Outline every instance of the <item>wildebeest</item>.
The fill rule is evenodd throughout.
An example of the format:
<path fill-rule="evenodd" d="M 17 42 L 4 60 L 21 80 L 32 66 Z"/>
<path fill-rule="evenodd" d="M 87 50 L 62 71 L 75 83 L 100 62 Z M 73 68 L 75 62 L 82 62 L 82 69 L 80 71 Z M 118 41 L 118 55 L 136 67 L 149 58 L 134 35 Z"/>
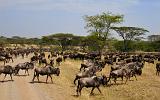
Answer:
<path fill-rule="evenodd" d="M 32 62 L 26 62 L 24 63 L 20 63 L 15 66 L 15 75 L 18 75 L 19 73 L 20 68 L 21 70 L 25 70 L 25 75 L 27 71 L 28 76 L 29 74 L 28 70 L 31 69 L 35 68 L 34 67 L 34 63 Z"/>
<path fill-rule="evenodd" d="M 80 72 L 83 68 L 84 71 L 86 67 L 87 68 L 93 66 L 94 66 L 94 62 L 90 60 L 84 60 L 82 64 L 81 63 Z"/>
<path fill-rule="evenodd" d="M 83 72 L 79 72 L 81 73 L 76 74 L 76 76 L 74 80 L 74 84 L 76 84 L 76 80 L 80 79 L 81 78 L 87 77 L 91 77 L 95 75 L 96 71 L 93 69 L 87 69 Z"/>
<path fill-rule="evenodd" d="M 156 75 L 158 75 L 159 77 L 160 69 L 160 63 L 157 63 L 156 66 Z"/>
<path fill-rule="evenodd" d="M 39 83 L 39 75 L 43 75 L 41 76 L 46 75 L 47 75 L 46 82 L 46 84 L 49 76 L 51 79 L 52 84 L 53 83 L 52 76 L 50 75 L 55 74 L 56 74 L 58 77 L 60 73 L 60 69 L 59 68 L 55 68 L 49 65 L 41 68 L 38 68 L 38 67 L 34 69 L 34 75 L 32 81 L 33 83 L 36 76 L 38 80 Z"/>
<path fill-rule="evenodd" d="M 39 58 L 38 56 L 34 56 L 32 57 L 31 58 L 31 62 L 36 61 L 37 62 Z"/>
<path fill-rule="evenodd" d="M 115 83 L 116 83 L 117 79 L 117 78 L 121 77 L 123 83 L 123 77 L 126 77 L 126 82 L 124 83 L 126 83 L 129 77 L 128 75 L 127 77 L 127 71 L 126 70 L 121 68 L 122 69 L 115 70 L 110 72 L 109 80 L 109 82 L 111 78 L 113 78 Z"/>
<path fill-rule="evenodd" d="M 4 62 L 4 66 L 6 62 L 6 58 L 2 56 L 0 56 L 0 61 L 3 61 Z"/>
<path fill-rule="evenodd" d="M 62 57 L 58 57 L 56 60 L 56 64 L 59 66 L 62 61 Z"/>
<path fill-rule="evenodd" d="M 130 77 L 135 76 L 135 77 L 137 81 L 136 75 L 141 75 L 142 73 L 143 63 L 136 62 L 132 62 L 130 63 L 129 63 L 123 66 L 117 67 L 117 69 L 115 70 L 111 69 L 110 76 L 109 80 L 111 78 L 113 78 L 115 83 L 116 83 L 117 78 L 120 77 L 122 78 L 122 83 L 123 81 L 123 77 L 126 77 L 126 81 L 125 84 L 129 78 L 130 80 Z"/>
<path fill-rule="evenodd" d="M 12 75 L 14 72 L 14 68 L 12 66 L 8 65 L 4 66 L 1 66 L 0 69 L 0 75 L 1 73 L 5 74 L 5 75 L 2 82 L 3 82 L 5 78 L 7 75 L 8 74 L 9 74 L 11 78 L 11 82 L 12 80 L 13 82 Z"/>
<path fill-rule="evenodd" d="M 9 62 L 11 59 L 13 63 L 13 59 L 12 56 L 11 56 L 7 54 L 5 57 L 6 58 L 6 62 Z"/>
<path fill-rule="evenodd" d="M 50 65 L 53 66 L 54 64 L 54 60 L 53 56 L 50 60 Z"/>
<path fill-rule="evenodd" d="M 93 94 L 93 91 L 96 87 L 98 89 L 101 94 L 101 89 L 100 91 L 99 87 L 102 83 L 104 86 L 107 82 L 107 77 L 103 75 L 104 76 L 96 76 L 83 78 L 79 79 L 78 82 L 77 90 L 76 91 L 78 96 L 80 94 L 81 96 L 81 92 L 83 88 L 84 87 L 88 87 L 86 88 L 92 87 L 92 89 L 90 94 Z"/>
<path fill-rule="evenodd" d="M 39 63 L 40 65 L 43 64 L 47 65 L 47 61 L 45 57 L 41 57 L 43 58 L 39 58 Z"/>

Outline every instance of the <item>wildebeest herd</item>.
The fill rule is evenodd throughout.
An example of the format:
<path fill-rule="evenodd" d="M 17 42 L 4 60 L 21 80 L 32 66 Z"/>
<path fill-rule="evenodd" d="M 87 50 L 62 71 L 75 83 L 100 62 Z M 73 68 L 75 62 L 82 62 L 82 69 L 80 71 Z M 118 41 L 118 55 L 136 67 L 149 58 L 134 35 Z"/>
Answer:
<path fill-rule="evenodd" d="M 80 66 L 81 66 L 79 70 L 75 76 L 73 82 L 76 86 L 77 87 L 76 91 L 77 95 L 81 95 L 81 92 L 84 87 L 88 87 L 87 88 L 91 87 L 92 89 L 90 94 L 93 94 L 94 89 L 97 88 L 101 94 L 101 91 L 99 87 L 100 85 L 117 84 L 117 79 L 120 78 L 125 85 L 129 79 L 133 77 L 137 80 L 137 75 L 140 76 L 143 74 L 143 69 L 146 62 L 150 64 L 155 64 L 155 61 L 160 61 L 160 54 L 156 53 L 105 53 L 102 55 L 96 52 L 81 53 L 77 52 L 71 53 L 73 52 L 53 52 L 49 49 L 45 49 L 29 48 L 25 49 L 19 48 L 15 49 L 7 48 L 5 49 L 1 49 L 0 56 L 0 60 L 5 65 L 1 65 L 0 70 L 0 75 L 1 73 L 5 74 L 4 78 L 3 78 L 2 82 L 4 81 L 7 74 L 9 74 L 11 78 L 11 81 L 13 81 L 12 74 L 18 77 L 20 69 L 21 70 L 25 70 L 25 74 L 29 75 L 29 71 L 27 70 L 33 70 L 33 78 L 30 82 L 34 83 L 36 77 L 39 83 L 39 75 L 43 75 L 42 76 L 46 75 L 46 84 L 49 76 L 51 78 L 51 82 L 53 83 L 52 78 L 53 73 L 57 76 L 61 75 L 60 74 L 60 68 L 61 62 L 68 60 L 66 59 L 81 60 L 82 62 Z M 30 58 L 30 62 L 28 62 L 20 63 L 14 66 L 10 65 L 7 65 L 8 62 L 14 62 L 14 59 L 21 56 L 23 60 L 24 57 L 28 57 L 29 54 L 32 54 L 32 57 Z M 107 76 L 106 74 L 100 75 L 98 74 L 106 67 L 110 67 L 110 72 Z M 159 75 L 160 71 L 160 63 L 156 63 L 155 70 L 156 75 Z M 46 56 L 45 52 L 50 52 L 50 54 Z M 42 67 L 38 67 L 37 64 L 41 66 Z M 125 78 L 125 82 L 123 82 L 124 78 Z"/>

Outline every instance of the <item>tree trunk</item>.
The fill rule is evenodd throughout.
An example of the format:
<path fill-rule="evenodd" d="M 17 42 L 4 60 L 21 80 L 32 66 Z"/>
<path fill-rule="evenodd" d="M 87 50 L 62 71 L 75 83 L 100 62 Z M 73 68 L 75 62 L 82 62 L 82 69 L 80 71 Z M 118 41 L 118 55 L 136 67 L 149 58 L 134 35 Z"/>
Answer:
<path fill-rule="evenodd" d="M 124 50 L 122 51 L 126 52 L 127 50 L 127 41 L 124 39 L 123 43 L 124 41 Z"/>

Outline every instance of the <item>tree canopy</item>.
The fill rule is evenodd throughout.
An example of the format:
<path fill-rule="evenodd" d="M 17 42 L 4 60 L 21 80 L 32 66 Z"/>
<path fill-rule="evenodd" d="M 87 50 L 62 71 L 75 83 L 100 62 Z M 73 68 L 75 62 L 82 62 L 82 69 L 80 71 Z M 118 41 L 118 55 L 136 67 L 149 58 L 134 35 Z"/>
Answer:
<path fill-rule="evenodd" d="M 108 39 L 109 34 L 111 34 L 110 32 L 113 26 L 115 26 L 115 25 L 120 23 L 123 22 L 123 15 L 115 15 L 111 13 L 104 13 L 100 14 L 92 16 L 85 16 L 86 25 L 85 27 L 88 31 L 90 34 L 91 35 L 94 37 L 96 36 L 99 41 L 102 41 L 97 43 L 101 43 L 98 45 L 101 45 L 102 49 L 104 48 Z"/>

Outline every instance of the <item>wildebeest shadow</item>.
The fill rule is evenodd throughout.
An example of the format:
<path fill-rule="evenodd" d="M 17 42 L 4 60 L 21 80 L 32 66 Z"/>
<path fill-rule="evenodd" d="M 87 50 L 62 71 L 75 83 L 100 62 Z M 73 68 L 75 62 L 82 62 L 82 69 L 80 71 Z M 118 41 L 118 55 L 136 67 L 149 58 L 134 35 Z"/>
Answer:
<path fill-rule="evenodd" d="M 25 77 L 29 75 L 16 75 L 14 76 L 20 76 L 18 77 L 22 76 Z"/>
<path fill-rule="evenodd" d="M 77 98 L 78 97 L 80 96 L 76 94 L 72 95 L 70 95 Z"/>
<path fill-rule="evenodd" d="M 13 82 L 15 80 L 3 80 L 5 81 L 0 81 L 1 82 L 3 83 L 8 82 Z"/>
<path fill-rule="evenodd" d="M 32 82 L 32 81 L 28 83 L 35 84 L 55 84 L 51 82 L 47 82 L 47 83 L 43 81 L 38 81 L 40 82 L 36 81 Z"/>
<path fill-rule="evenodd" d="M 76 87 L 76 85 L 70 85 L 70 87 Z"/>
<path fill-rule="evenodd" d="M 126 83 L 111 83 L 106 85 L 103 87 L 108 87 L 121 85 L 126 85 Z"/>
<path fill-rule="evenodd" d="M 102 93 L 98 94 L 92 93 L 94 94 L 89 94 L 89 96 L 93 96 L 104 95 Z M 72 97 L 76 97 L 77 98 L 81 96 L 82 95 L 73 94 L 75 95 L 71 95 Z"/>

